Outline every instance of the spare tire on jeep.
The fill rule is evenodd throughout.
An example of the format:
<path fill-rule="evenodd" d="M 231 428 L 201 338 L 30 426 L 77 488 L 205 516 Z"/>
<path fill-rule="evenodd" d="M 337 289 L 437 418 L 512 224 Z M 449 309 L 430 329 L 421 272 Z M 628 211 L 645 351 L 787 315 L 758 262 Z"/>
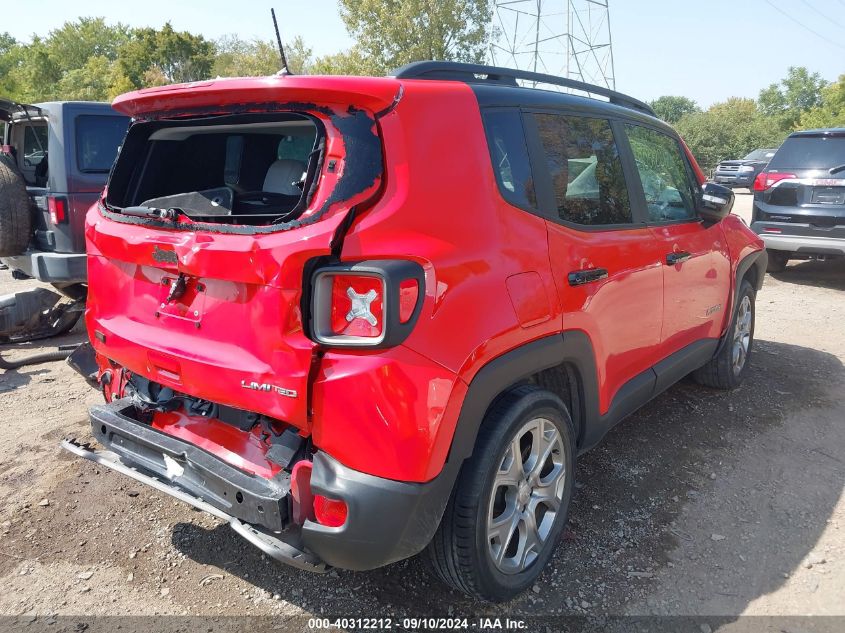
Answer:
<path fill-rule="evenodd" d="M 32 220 L 29 200 L 23 178 L 12 166 L 11 162 L 7 160 L 0 160 L 0 256 L 11 256 L 18 255 L 25 251 L 29 242 L 32 231 Z"/>

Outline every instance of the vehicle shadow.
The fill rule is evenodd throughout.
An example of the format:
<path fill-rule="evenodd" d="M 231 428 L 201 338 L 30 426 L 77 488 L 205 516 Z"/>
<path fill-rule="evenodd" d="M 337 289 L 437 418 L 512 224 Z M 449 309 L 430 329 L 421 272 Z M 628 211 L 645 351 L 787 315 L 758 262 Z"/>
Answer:
<path fill-rule="evenodd" d="M 794 262 L 783 271 L 778 273 L 769 273 L 774 279 L 786 283 L 839 290 L 845 290 L 845 258 L 839 258 L 825 261 L 811 260 L 798 262 Z"/>
<path fill-rule="evenodd" d="M 815 413 L 831 407 L 842 407 L 832 396 L 830 386 L 845 383 L 845 370 L 838 357 L 809 348 L 758 340 L 744 386 L 730 393 L 703 388 L 686 379 L 613 429 L 601 445 L 578 460 L 575 498 L 568 525 L 554 558 L 533 589 L 504 605 L 482 604 L 444 586 L 427 573 L 423 556 L 365 573 L 334 571 L 324 575 L 308 574 L 274 563 L 223 525 L 210 530 L 184 521 L 173 530 L 172 544 L 187 557 L 238 576 L 263 591 L 316 614 L 348 616 L 538 616 L 561 615 L 595 616 L 640 613 L 691 615 L 705 607 L 729 618 L 742 612 L 749 603 L 781 586 L 816 544 L 842 492 L 845 434 L 840 423 L 820 423 Z M 673 573 L 684 568 L 684 560 L 696 566 L 695 574 L 715 581 L 715 587 L 695 590 L 731 593 L 719 602 L 697 602 L 693 585 L 683 599 L 672 593 Z M 745 564 L 735 564 L 750 539 L 761 556 Z M 804 428 L 788 429 L 783 420 L 798 421 Z M 718 507 L 713 513 L 702 514 L 709 505 Z M 727 537 L 710 540 L 717 530 Z M 720 544 L 722 553 L 709 551 Z"/>

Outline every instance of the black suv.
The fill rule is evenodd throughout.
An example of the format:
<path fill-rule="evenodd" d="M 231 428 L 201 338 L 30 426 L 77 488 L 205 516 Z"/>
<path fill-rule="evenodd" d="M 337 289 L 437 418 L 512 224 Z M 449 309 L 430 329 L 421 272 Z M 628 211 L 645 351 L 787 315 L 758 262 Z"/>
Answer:
<path fill-rule="evenodd" d="M 845 255 L 845 128 L 798 131 L 790 135 L 755 181 L 752 228 L 764 241 L 769 254 L 768 269 L 772 272 L 783 270 L 790 259 L 798 259 L 838 257 Z"/>

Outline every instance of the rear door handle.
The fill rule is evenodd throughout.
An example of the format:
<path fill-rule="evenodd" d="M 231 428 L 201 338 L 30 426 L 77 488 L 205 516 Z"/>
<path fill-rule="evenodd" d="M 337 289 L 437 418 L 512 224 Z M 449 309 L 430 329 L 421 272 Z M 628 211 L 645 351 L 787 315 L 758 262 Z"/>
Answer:
<path fill-rule="evenodd" d="M 607 269 L 601 268 L 594 268 L 570 272 L 568 275 L 568 283 L 572 286 L 578 286 L 608 278 L 608 273 Z"/>
<path fill-rule="evenodd" d="M 674 265 L 682 263 L 692 258 L 692 254 L 688 252 L 674 252 L 666 255 L 666 261 L 667 265 Z"/>

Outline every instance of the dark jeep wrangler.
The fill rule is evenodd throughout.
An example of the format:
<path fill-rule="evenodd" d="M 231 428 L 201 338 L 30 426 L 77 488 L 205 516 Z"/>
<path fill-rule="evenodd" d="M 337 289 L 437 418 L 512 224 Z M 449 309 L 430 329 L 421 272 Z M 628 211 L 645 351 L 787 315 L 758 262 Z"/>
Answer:
<path fill-rule="evenodd" d="M 25 105 L 0 99 L 0 121 L 6 122 L 0 159 L 0 260 L 20 276 L 32 277 L 66 289 L 86 281 L 86 267 L 84 224 L 86 211 L 97 199 L 104 186 L 129 122 L 128 117 L 118 114 L 106 103 L 82 102 L 52 102 L 35 105 Z"/>

